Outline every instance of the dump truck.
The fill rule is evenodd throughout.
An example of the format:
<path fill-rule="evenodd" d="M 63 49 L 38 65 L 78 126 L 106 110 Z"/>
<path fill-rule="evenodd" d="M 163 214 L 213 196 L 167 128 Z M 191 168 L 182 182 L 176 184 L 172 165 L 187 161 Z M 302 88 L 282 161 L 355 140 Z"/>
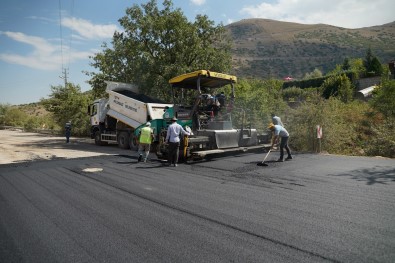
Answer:
<path fill-rule="evenodd" d="M 167 104 L 162 101 L 145 95 L 140 93 L 139 89 L 136 85 L 118 82 L 105 81 L 107 85 L 106 90 L 108 94 L 108 98 L 103 98 L 95 100 L 88 108 L 88 112 L 90 116 L 91 132 L 91 138 L 95 140 L 95 144 L 99 145 L 103 145 L 111 143 L 115 144 L 124 149 L 137 149 L 138 145 L 138 136 L 134 134 L 135 130 L 149 121 L 152 121 L 152 126 L 157 137 L 158 125 L 162 125 L 161 120 L 166 109 L 173 106 L 173 104 Z"/>
<path fill-rule="evenodd" d="M 170 124 L 173 117 L 177 117 L 177 122 L 185 129 L 191 132 L 190 136 L 182 137 L 179 156 L 180 162 L 207 158 L 215 154 L 240 151 L 244 152 L 250 150 L 270 147 L 270 134 L 259 134 L 256 129 L 249 127 L 245 127 L 244 120 L 240 128 L 234 128 L 232 121 L 232 113 L 234 109 L 236 76 L 205 70 L 199 70 L 189 73 L 180 75 L 169 80 L 171 88 L 173 100 L 173 105 L 165 109 L 163 116 L 156 123 L 156 137 L 154 150 L 159 159 L 167 159 L 168 145 L 166 142 L 167 129 Z M 133 137 L 136 137 L 143 125 L 135 129 Z M 229 94 L 229 98 L 226 97 L 225 93 Z M 235 109 L 241 112 L 242 109 Z"/>

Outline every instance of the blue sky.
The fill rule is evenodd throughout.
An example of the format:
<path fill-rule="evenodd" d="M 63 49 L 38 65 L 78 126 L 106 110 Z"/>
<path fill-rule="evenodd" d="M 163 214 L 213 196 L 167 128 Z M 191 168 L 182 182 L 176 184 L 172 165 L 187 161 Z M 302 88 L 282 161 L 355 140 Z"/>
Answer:
<path fill-rule="evenodd" d="M 47 98 L 51 91 L 50 86 L 64 85 L 63 70 L 67 70 L 68 81 L 80 85 L 83 92 L 92 88 L 85 82 L 89 79 L 82 71 L 94 71 L 89 65 L 91 61 L 88 56 L 101 51 L 102 42 L 110 43 L 114 30 L 122 31 L 117 20 L 125 15 L 125 9 L 135 4 L 139 5 L 148 1 L 132 0 L 26 0 L 1 0 L 0 5 L 0 104 L 8 103 L 14 105 L 37 102 L 42 98 Z M 395 21 L 395 1 L 390 0 L 243 0 L 173 0 L 174 7 L 181 8 L 184 14 L 192 22 L 197 14 L 205 14 L 217 24 L 222 23 L 226 25 L 230 23 L 249 18 L 263 18 L 307 24 L 316 24 L 320 23 L 349 28 L 358 28 L 383 24 Z M 162 0 L 157 2 L 161 6 Z"/>

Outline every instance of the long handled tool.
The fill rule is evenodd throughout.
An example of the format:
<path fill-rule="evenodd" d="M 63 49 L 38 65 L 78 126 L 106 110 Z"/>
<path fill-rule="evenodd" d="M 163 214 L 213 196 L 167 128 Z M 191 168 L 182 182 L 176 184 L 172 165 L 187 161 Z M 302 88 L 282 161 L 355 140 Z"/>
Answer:
<path fill-rule="evenodd" d="M 265 162 L 265 161 L 269 155 L 271 151 L 271 149 L 269 149 L 269 150 L 265 156 L 262 162 L 256 164 L 259 166 L 268 166 Z"/>

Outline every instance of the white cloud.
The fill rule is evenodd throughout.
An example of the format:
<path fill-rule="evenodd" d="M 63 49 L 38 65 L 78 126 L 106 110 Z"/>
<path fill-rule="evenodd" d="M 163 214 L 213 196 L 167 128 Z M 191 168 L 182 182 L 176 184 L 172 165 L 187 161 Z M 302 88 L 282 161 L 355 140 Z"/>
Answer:
<path fill-rule="evenodd" d="M 53 44 L 53 40 L 45 39 L 40 37 L 28 35 L 20 32 L 1 32 L 0 33 L 17 42 L 26 44 L 32 47 L 32 51 L 26 54 L 6 53 L 0 53 L 0 60 L 8 63 L 20 65 L 35 69 L 44 70 L 59 70 L 62 68 L 62 64 L 69 64 L 81 60 L 88 59 L 89 56 L 94 55 L 95 51 L 91 50 L 87 51 L 77 51 L 72 49 L 67 45 Z M 88 21 L 83 19 L 73 18 L 66 18 L 62 20 L 62 26 L 69 28 L 76 34 L 72 34 L 73 43 L 78 40 L 80 44 L 88 40 L 100 40 L 112 38 L 113 34 L 117 29 L 117 25 L 95 25 Z M 32 19 L 43 19 L 39 17 L 29 17 Z M 59 39 L 55 41 L 58 43 Z"/>
<path fill-rule="evenodd" d="M 192 4 L 200 6 L 201 5 L 205 4 L 206 0 L 191 0 Z"/>
<path fill-rule="evenodd" d="M 45 70 L 57 70 L 61 69 L 62 65 L 62 53 L 61 46 L 52 44 L 46 40 L 42 38 L 34 36 L 30 36 L 23 33 L 17 32 L 2 32 L 0 33 L 18 42 L 27 44 L 33 47 L 33 51 L 26 55 L 15 54 L 9 53 L 0 53 L 0 59 L 8 63 L 20 65 L 36 69 Z M 94 52 L 84 52 L 69 50 L 68 46 L 63 46 L 63 51 L 66 55 L 67 50 L 67 56 L 69 63 L 82 59 L 86 59 Z"/>
<path fill-rule="evenodd" d="M 49 18 L 36 16 L 28 16 L 30 17 L 26 17 L 33 20 L 38 20 L 42 21 L 46 23 L 51 23 L 58 22 L 54 20 Z"/>
<path fill-rule="evenodd" d="M 245 6 L 240 12 L 247 15 L 251 18 L 262 18 L 307 24 L 317 24 L 321 23 L 348 28 L 357 28 L 384 24 L 395 21 L 395 17 L 393 13 L 395 9 L 395 1 L 391 0 L 378 0 L 374 1 L 368 0 L 334 0 L 330 1 L 324 0 L 279 0 L 273 3 L 266 1 L 262 1 L 262 3 L 254 6 Z"/>
<path fill-rule="evenodd" d="M 115 31 L 117 30 L 119 31 L 116 25 L 112 24 L 106 25 L 97 25 L 93 24 L 89 21 L 82 19 L 72 17 L 70 18 L 64 18 L 62 21 L 62 26 L 63 26 L 67 27 L 76 32 L 82 37 L 86 39 L 103 39 L 112 38 Z"/>

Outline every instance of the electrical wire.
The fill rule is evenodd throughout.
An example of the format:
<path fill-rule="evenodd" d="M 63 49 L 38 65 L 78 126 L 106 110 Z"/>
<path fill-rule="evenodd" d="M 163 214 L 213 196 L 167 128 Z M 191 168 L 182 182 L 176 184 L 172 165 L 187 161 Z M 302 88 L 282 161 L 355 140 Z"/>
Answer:
<path fill-rule="evenodd" d="M 59 15 L 60 35 L 61 55 L 61 63 L 62 65 L 61 70 L 62 74 L 61 78 L 65 80 L 65 87 L 67 84 L 67 77 L 70 65 L 71 57 L 71 51 L 73 32 L 73 27 L 71 27 L 70 35 L 69 40 L 67 62 L 67 68 L 65 68 L 64 53 L 63 40 L 63 36 L 62 15 L 62 4 L 61 0 L 59 0 Z M 70 16 L 73 17 L 74 7 L 74 0 L 71 0 Z"/>
<path fill-rule="evenodd" d="M 57 1 L 59 2 L 59 20 L 60 32 L 60 36 L 61 52 L 61 62 L 62 66 L 61 71 L 63 72 L 64 67 L 63 54 L 63 41 L 62 24 L 62 14 L 61 16 L 62 9 L 61 4 L 61 0 Z"/>

